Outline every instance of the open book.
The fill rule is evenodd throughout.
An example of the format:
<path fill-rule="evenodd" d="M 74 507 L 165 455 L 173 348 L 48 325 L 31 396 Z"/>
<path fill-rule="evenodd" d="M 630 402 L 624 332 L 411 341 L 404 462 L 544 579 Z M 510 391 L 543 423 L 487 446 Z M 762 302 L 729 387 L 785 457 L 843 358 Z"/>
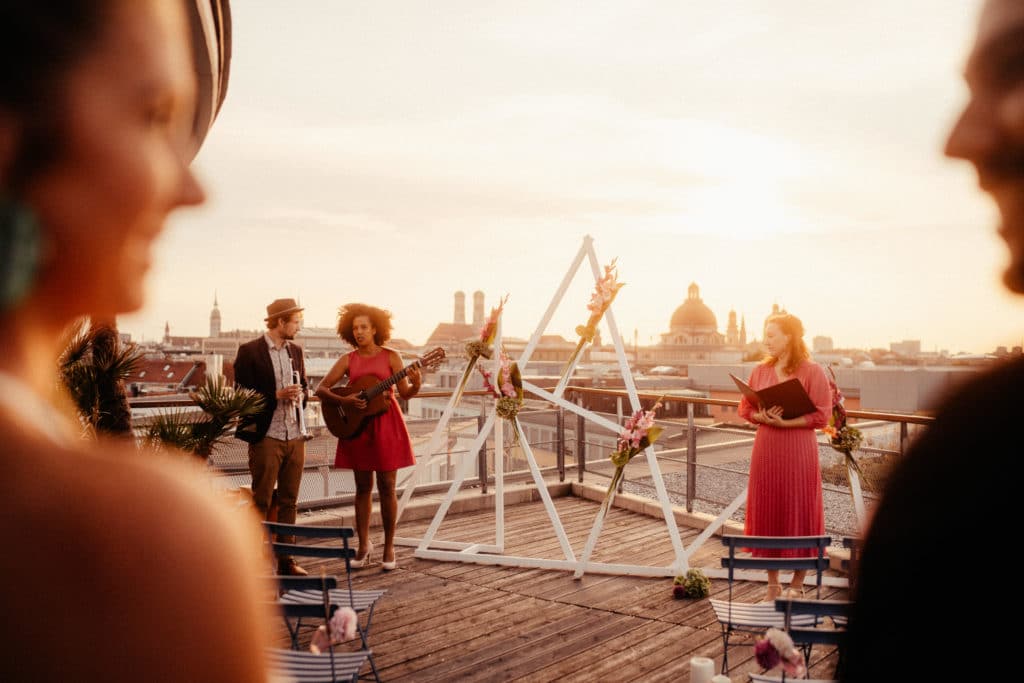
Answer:
<path fill-rule="evenodd" d="M 792 378 L 783 382 L 758 390 L 753 389 L 747 382 L 730 373 L 730 377 L 734 380 L 741 393 L 755 406 L 767 409 L 777 405 L 783 408 L 783 419 L 790 419 L 814 412 L 817 408 L 798 379 Z"/>

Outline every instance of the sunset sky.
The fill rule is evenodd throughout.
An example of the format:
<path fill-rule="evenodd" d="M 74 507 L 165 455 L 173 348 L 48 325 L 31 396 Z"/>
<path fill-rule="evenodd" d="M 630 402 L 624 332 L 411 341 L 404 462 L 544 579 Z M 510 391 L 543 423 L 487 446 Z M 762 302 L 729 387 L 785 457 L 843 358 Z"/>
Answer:
<path fill-rule="evenodd" d="M 842 347 L 887 347 L 892 340 L 920 339 L 925 350 L 982 351 L 1023 342 L 1024 300 L 1005 293 L 999 280 L 1007 255 L 995 232 L 996 214 L 967 164 L 942 158 L 942 141 L 967 95 L 960 76 L 980 4 L 979 0 L 789 0 L 622 2 L 364 2 L 247 0 L 233 3 L 233 61 L 227 101 L 196 162 L 211 197 L 205 207 L 175 214 L 160 246 L 146 309 L 119 322 L 136 340 L 160 338 L 167 320 L 174 335 L 205 335 L 215 290 L 226 329 L 258 327 L 272 298 L 292 296 L 303 301 L 307 325 L 334 326 L 338 304 L 363 300 L 392 310 L 396 335 L 421 345 L 437 322 L 451 320 L 453 292 L 484 290 L 488 307 L 507 292 L 506 332 L 519 338 L 531 335 L 585 235 L 593 236 L 599 260 L 618 259 L 624 287 L 614 308 L 621 331 L 645 344 L 657 340 L 694 281 L 724 331 L 730 308 L 743 316 L 755 337 L 774 301 L 803 318 L 808 336 L 829 335 Z M 585 318 L 592 279 L 582 270 L 548 330 L 568 336 Z"/>

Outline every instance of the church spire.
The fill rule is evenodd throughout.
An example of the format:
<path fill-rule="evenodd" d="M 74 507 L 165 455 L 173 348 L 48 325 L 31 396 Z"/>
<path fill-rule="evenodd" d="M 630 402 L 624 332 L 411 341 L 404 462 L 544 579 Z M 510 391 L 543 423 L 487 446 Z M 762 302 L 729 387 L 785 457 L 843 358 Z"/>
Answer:
<path fill-rule="evenodd" d="M 216 290 L 215 291 L 213 308 L 210 314 L 209 323 L 209 338 L 215 338 L 220 336 L 221 328 L 221 314 L 218 307 L 218 300 Z"/>

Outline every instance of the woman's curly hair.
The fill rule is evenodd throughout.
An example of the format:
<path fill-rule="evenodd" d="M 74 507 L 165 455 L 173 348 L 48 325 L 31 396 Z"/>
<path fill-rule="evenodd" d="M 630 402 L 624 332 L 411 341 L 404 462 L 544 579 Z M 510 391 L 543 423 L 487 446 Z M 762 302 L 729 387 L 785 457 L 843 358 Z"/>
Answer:
<path fill-rule="evenodd" d="M 338 317 L 337 333 L 345 341 L 353 347 L 358 346 L 352 330 L 355 318 L 361 316 L 367 316 L 375 329 L 374 342 L 379 346 L 384 344 L 391 339 L 391 313 L 387 310 L 361 303 L 350 303 L 339 308 Z"/>

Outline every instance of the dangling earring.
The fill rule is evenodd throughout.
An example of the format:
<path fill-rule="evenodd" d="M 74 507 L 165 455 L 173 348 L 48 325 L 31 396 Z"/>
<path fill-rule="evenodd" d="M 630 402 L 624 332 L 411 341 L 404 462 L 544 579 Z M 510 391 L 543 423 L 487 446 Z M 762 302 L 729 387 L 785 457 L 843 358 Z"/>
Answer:
<path fill-rule="evenodd" d="M 39 263 L 41 239 L 38 221 L 31 209 L 19 202 L 0 196 L 0 311 L 4 311 L 20 303 L 32 288 Z"/>

